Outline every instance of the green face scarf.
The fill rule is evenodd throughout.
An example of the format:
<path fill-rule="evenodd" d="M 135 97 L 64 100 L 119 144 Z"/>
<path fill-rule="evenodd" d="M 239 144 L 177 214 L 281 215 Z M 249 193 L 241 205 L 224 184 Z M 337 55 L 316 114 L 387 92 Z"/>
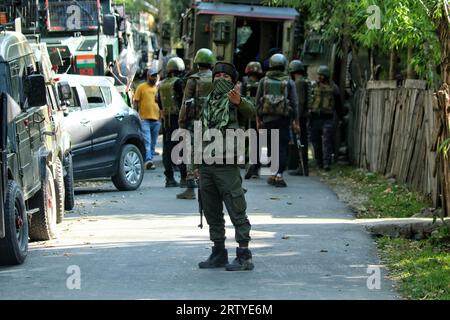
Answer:
<path fill-rule="evenodd" d="M 213 90 L 208 98 L 206 106 L 203 110 L 203 124 L 204 128 L 210 129 L 214 128 L 220 130 L 224 128 L 228 125 L 230 118 L 229 111 L 229 104 L 228 93 L 233 90 L 234 86 L 233 82 L 228 80 L 222 79 L 216 79 L 213 84 Z"/>

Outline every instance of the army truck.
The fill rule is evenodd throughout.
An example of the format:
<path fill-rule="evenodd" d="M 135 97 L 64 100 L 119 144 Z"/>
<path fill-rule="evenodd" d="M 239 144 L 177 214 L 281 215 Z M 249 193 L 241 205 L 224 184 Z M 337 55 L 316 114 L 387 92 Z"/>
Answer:
<path fill-rule="evenodd" d="M 119 55 L 119 38 L 116 25 L 118 17 L 114 16 L 110 0 L 62 0 L 31 0 L 29 1 L 16 1 L 4 6 L 10 20 L 19 17 L 23 20 L 22 32 L 27 35 L 33 35 L 38 34 L 43 42 L 47 43 L 48 48 L 54 67 L 58 69 L 58 73 L 66 73 L 88 75 L 104 75 L 108 70 L 108 65 L 115 62 Z"/>
<path fill-rule="evenodd" d="M 57 211 L 57 190 L 54 183 L 58 180 L 58 168 L 53 147 L 56 133 L 49 109 L 45 79 L 43 75 L 39 74 L 34 55 L 27 39 L 20 33 L 0 30 L 0 152 L 1 156 L 0 193 L 0 265 L 10 265 L 22 263 L 26 258 L 29 238 L 33 240 L 48 240 L 56 237 Z"/>
<path fill-rule="evenodd" d="M 197 50 L 204 47 L 212 50 L 219 61 L 233 62 L 242 76 L 248 61 L 260 61 L 267 70 L 268 60 L 272 54 L 281 52 L 291 59 L 299 56 L 301 49 L 300 36 L 300 16 L 298 11 L 292 8 L 276 7 L 269 7 L 262 5 L 263 1 L 253 0 L 225 0 L 221 1 L 202 1 L 196 2 L 183 14 L 182 22 L 181 38 L 184 44 L 185 59 L 188 66 L 192 69 L 192 62 Z"/>
<path fill-rule="evenodd" d="M 46 43 L 29 43 L 34 53 L 40 71 L 44 76 L 47 90 L 49 111 L 51 116 L 56 134 L 55 134 L 52 147 L 54 160 L 57 164 L 57 168 L 58 172 L 57 176 L 59 180 L 55 181 L 55 186 L 57 189 L 57 222 L 61 223 L 64 217 L 65 210 L 72 210 L 75 206 L 74 186 L 72 152 L 72 144 L 70 136 L 65 124 L 65 118 L 69 115 L 68 102 L 71 98 L 71 90 L 69 84 L 58 82 L 58 75 L 53 71 Z"/>

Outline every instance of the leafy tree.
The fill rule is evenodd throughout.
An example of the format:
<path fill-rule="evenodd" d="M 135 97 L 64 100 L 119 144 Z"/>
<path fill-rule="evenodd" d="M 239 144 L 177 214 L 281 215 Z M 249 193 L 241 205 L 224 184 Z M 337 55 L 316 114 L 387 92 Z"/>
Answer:
<path fill-rule="evenodd" d="M 442 80 L 446 83 L 450 83 L 450 63 L 449 59 L 450 51 L 449 21 L 446 14 L 445 5 L 449 0 L 350 0 L 346 1 L 336 0 L 267 0 L 268 4 L 277 6 L 284 5 L 297 7 L 307 11 L 311 20 L 315 21 L 326 38 L 336 40 L 341 47 L 350 45 L 353 49 L 364 48 L 377 48 L 386 54 L 404 51 L 409 51 L 410 60 L 408 64 L 412 65 L 419 75 L 429 79 L 433 78 L 435 66 L 441 64 Z M 369 29 L 365 23 L 371 14 L 366 10 L 373 5 L 378 6 L 381 10 L 381 29 Z"/>

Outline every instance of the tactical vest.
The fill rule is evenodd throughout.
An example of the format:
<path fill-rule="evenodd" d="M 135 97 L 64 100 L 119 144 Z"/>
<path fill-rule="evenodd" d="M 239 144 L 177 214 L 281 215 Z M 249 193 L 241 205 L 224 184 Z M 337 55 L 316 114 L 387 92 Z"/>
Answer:
<path fill-rule="evenodd" d="M 245 90 L 246 96 L 251 102 L 255 104 L 256 102 L 256 98 L 257 92 L 259 85 L 259 81 L 255 81 L 250 79 L 248 79 L 245 84 Z"/>
<path fill-rule="evenodd" d="M 176 82 L 181 79 L 175 77 L 171 77 L 165 79 L 160 85 L 160 98 L 164 115 L 167 116 L 174 115 L 178 115 L 180 110 L 179 109 L 179 102 L 176 100 L 174 87 Z"/>
<path fill-rule="evenodd" d="M 262 110 L 260 110 L 260 116 L 274 116 L 289 117 L 292 112 L 288 98 L 288 94 L 289 78 L 281 80 L 273 79 L 266 76 L 263 80 L 263 91 L 264 93 L 262 97 Z"/>
<path fill-rule="evenodd" d="M 335 106 L 334 93 L 334 89 L 332 84 L 323 85 L 315 84 L 312 90 L 312 100 L 310 109 L 313 114 L 324 115 L 333 115 L 334 113 Z"/>
<path fill-rule="evenodd" d="M 299 111 L 302 113 L 298 116 L 302 117 L 306 115 L 305 114 L 307 110 L 305 109 L 311 109 L 313 98 L 313 85 L 311 81 L 307 79 L 303 78 L 295 81 L 296 88 L 298 100 L 299 102 Z"/>
<path fill-rule="evenodd" d="M 187 109 L 187 117 L 189 121 L 200 120 L 201 114 L 203 107 L 206 102 L 208 96 L 213 88 L 212 78 L 212 74 L 207 75 L 199 73 L 196 73 L 189 78 L 194 79 L 196 88 L 195 90 L 194 103 L 190 105 Z"/>

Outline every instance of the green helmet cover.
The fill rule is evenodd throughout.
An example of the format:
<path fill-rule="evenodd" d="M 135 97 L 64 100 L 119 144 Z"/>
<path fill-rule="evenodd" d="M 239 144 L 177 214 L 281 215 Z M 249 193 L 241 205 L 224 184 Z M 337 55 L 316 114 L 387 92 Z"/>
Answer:
<path fill-rule="evenodd" d="M 215 64 L 216 60 L 213 53 L 210 49 L 203 48 L 199 50 L 198 51 L 194 59 L 194 63 L 197 64 L 206 64 L 211 65 L 211 66 Z"/>

